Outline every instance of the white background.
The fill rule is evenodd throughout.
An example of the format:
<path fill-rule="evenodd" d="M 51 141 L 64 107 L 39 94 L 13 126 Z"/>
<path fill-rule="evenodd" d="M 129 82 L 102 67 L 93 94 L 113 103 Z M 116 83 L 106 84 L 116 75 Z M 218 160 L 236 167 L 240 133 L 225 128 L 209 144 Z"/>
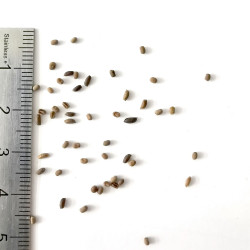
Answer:
<path fill-rule="evenodd" d="M 249 98 L 250 19 L 248 1 L 189 0 L 163 1 L 120 1 L 116 0 L 94 1 L 14 1 L 8 0 L 1 3 L 0 27 L 17 27 L 36 28 L 36 58 L 35 83 L 42 85 L 40 91 L 34 93 L 34 116 L 39 107 L 49 111 L 53 105 L 58 105 L 61 110 L 56 119 L 43 118 L 43 126 L 33 126 L 33 173 L 40 167 L 46 167 L 46 174 L 39 176 L 33 175 L 33 213 L 38 219 L 32 230 L 32 250 L 52 249 L 123 250 L 127 249 L 216 250 L 245 250 L 250 248 L 250 182 L 249 143 L 250 139 Z M 125 185 L 119 189 L 106 189 L 102 195 L 90 193 L 91 186 L 101 184 L 115 174 L 125 179 Z M 68 101 L 76 115 L 77 124 L 66 126 L 62 101 Z M 80 71 L 79 80 L 68 77 L 63 85 L 56 84 L 56 79 L 68 70 Z M 71 91 L 75 85 L 82 84 L 88 74 L 94 77 L 88 88 L 76 93 Z M 126 153 L 131 153 L 138 164 L 132 168 L 121 162 Z M 64 149 L 60 146 L 65 140 L 82 143 L 81 149 Z M 139 116 L 139 121 L 134 124 L 124 124 L 123 119 L 128 116 Z M 51 158 L 37 161 L 37 155 L 44 152 L 51 153 Z M 59 210 L 59 202 L 62 197 L 67 197 L 66 209 Z M 56 71 L 48 71 L 49 61 L 58 62 Z M 139 110 L 142 99 L 150 100 L 146 110 Z M 125 102 L 122 98 L 125 89 L 131 90 L 131 97 Z M 190 175 L 194 178 L 189 188 L 184 187 L 185 179 Z M 138 50 L 141 45 L 146 46 L 148 53 L 142 56 Z M 89 205 L 89 211 L 81 215 L 79 208 L 84 205 Z M 159 108 L 165 109 L 163 115 L 157 117 L 153 112 Z M 200 158 L 193 162 L 191 156 L 193 151 L 199 152 Z M 112 111 L 121 111 L 122 117 L 115 119 L 112 115 Z M 117 78 L 110 78 L 109 69 L 117 70 Z M 51 39 L 58 39 L 61 45 L 55 46 L 49 45 Z M 158 77 L 159 83 L 153 84 L 148 81 L 151 76 Z M 176 114 L 170 117 L 169 106 L 176 106 Z M 150 236 L 151 246 L 145 246 L 142 239 Z M 212 74 L 212 81 L 207 82 L 203 79 L 206 73 Z M 79 42 L 73 45 L 69 42 L 73 36 L 79 37 Z M 87 165 L 80 164 L 82 156 L 91 160 Z M 108 138 L 112 144 L 106 148 L 101 143 Z M 55 94 L 49 94 L 45 89 L 50 86 L 55 89 Z M 100 157 L 104 151 L 111 157 L 105 161 Z M 54 173 L 59 168 L 65 172 L 57 178 Z M 86 119 L 86 113 L 92 113 L 94 118 L 91 122 Z"/>

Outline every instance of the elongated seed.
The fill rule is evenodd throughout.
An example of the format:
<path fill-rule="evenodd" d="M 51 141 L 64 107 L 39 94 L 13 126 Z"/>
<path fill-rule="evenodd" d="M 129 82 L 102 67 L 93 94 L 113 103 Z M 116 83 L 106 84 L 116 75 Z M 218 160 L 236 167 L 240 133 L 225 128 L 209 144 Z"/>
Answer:
<path fill-rule="evenodd" d="M 106 181 L 103 183 L 105 187 L 110 187 L 110 184 L 112 184 L 108 181 Z"/>
<path fill-rule="evenodd" d="M 151 77 L 150 80 L 151 83 L 157 83 L 157 78 L 153 77 Z"/>
<path fill-rule="evenodd" d="M 54 89 L 50 87 L 47 88 L 47 89 L 49 93 L 54 93 Z"/>
<path fill-rule="evenodd" d="M 149 245 L 150 243 L 148 238 L 146 236 L 144 239 L 144 243 L 145 245 Z"/>
<path fill-rule="evenodd" d="M 118 178 L 117 176 L 113 176 L 114 177 L 111 177 L 110 181 L 112 182 L 110 183 L 117 182 Z"/>
<path fill-rule="evenodd" d="M 40 85 L 37 84 L 33 86 L 33 91 L 38 91 L 36 90 L 40 89 Z"/>
<path fill-rule="evenodd" d="M 59 170 L 56 170 L 55 175 L 58 176 L 62 174 L 62 170 L 61 169 L 57 169 Z"/>
<path fill-rule="evenodd" d="M 206 74 L 205 76 L 205 80 L 208 81 L 211 79 L 211 75 L 210 74 Z"/>
<path fill-rule="evenodd" d="M 192 159 L 195 160 L 197 159 L 198 155 L 198 153 L 197 152 L 193 152 L 192 155 Z"/>
<path fill-rule="evenodd" d="M 105 140 L 103 143 L 104 146 L 106 146 L 110 145 L 110 140 Z"/>
<path fill-rule="evenodd" d="M 77 149 L 75 148 L 80 148 L 80 143 L 74 143 L 73 146 L 73 148 Z"/>
<path fill-rule="evenodd" d="M 86 206 L 81 207 L 80 210 L 81 213 L 85 213 L 88 209 L 88 206 L 84 205 Z"/>
<path fill-rule="evenodd" d="M 123 163 L 127 163 L 130 159 L 131 158 L 131 154 L 129 154 L 125 155 L 125 157 L 123 159 Z"/>
<path fill-rule="evenodd" d="M 86 116 L 88 120 L 92 120 L 93 119 L 91 114 L 88 113 Z"/>
<path fill-rule="evenodd" d="M 58 40 L 56 39 L 52 40 L 51 41 L 51 45 L 57 45 L 58 44 Z"/>
<path fill-rule="evenodd" d="M 49 157 L 49 154 L 47 153 L 43 153 L 39 155 L 38 154 L 38 159 L 41 159 Z"/>
<path fill-rule="evenodd" d="M 140 109 L 145 109 L 147 105 L 147 101 L 148 100 L 144 99 L 141 104 Z"/>
<path fill-rule="evenodd" d="M 136 161 L 135 160 L 131 160 L 127 163 L 132 167 L 136 165 Z"/>
<path fill-rule="evenodd" d="M 67 124 L 73 124 L 77 122 L 73 119 L 67 119 L 63 121 Z"/>
<path fill-rule="evenodd" d="M 111 185 L 111 187 L 118 189 L 119 188 L 119 184 L 116 182 L 112 182 Z"/>
<path fill-rule="evenodd" d="M 101 186 L 97 188 L 99 189 L 98 190 L 97 192 L 100 196 L 102 194 L 104 190 L 102 186 Z"/>
<path fill-rule="evenodd" d="M 118 182 L 119 187 L 120 186 L 124 184 L 124 179 L 120 179 Z"/>
<path fill-rule="evenodd" d="M 72 71 L 66 71 L 64 74 L 64 76 L 70 76 L 74 74 L 74 72 Z"/>
<path fill-rule="evenodd" d="M 67 109 L 71 106 L 66 102 L 62 102 L 63 107 L 66 109 Z"/>
<path fill-rule="evenodd" d="M 114 70 L 110 70 L 110 73 L 111 77 L 115 77 L 116 75 L 115 71 Z"/>
<path fill-rule="evenodd" d="M 87 86 L 89 85 L 92 77 L 90 75 L 88 76 L 87 77 L 84 82 L 84 85 Z"/>
<path fill-rule="evenodd" d="M 191 177 L 189 176 L 186 180 L 185 182 L 185 186 L 188 187 L 190 185 L 191 181 Z"/>
<path fill-rule="evenodd" d="M 145 54 L 146 50 L 144 46 L 140 46 L 140 52 L 141 54 Z"/>
<path fill-rule="evenodd" d="M 96 193 L 98 191 L 98 187 L 94 185 L 94 186 L 91 187 L 91 191 L 92 193 Z"/>
<path fill-rule="evenodd" d="M 65 206 L 66 202 L 66 198 L 62 198 L 60 201 L 60 205 L 59 203 L 60 209 L 63 209 Z"/>
<path fill-rule="evenodd" d="M 63 148 L 67 148 L 69 145 L 69 141 L 65 141 L 62 145 Z"/>
<path fill-rule="evenodd" d="M 45 172 L 45 168 L 41 168 L 37 170 L 36 173 L 38 175 L 40 175 L 44 173 Z"/>
<path fill-rule="evenodd" d="M 169 110 L 169 111 L 172 116 L 175 112 L 175 107 L 171 106 Z"/>
<path fill-rule="evenodd" d="M 88 163 L 88 159 L 86 158 L 81 158 L 80 162 L 83 164 L 87 164 Z"/>
<path fill-rule="evenodd" d="M 30 216 L 30 224 L 32 225 L 36 223 L 36 217 L 34 216 Z"/>
<path fill-rule="evenodd" d="M 63 84 L 64 82 L 65 81 L 61 78 L 57 78 L 57 83 L 59 84 Z"/>
<path fill-rule="evenodd" d="M 36 123 L 37 125 L 41 125 L 41 115 L 39 114 L 37 114 L 36 119 Z"/>
<path fill-rule="evenodd" d="M 75 113 L 73 112 L 66 112 L 65 115 L 69 117 L 71 117 L 75 116 Z"/>
<path fill-rule="evenodd" d="M 61 110 L 56 106 L 53 106 L 52 108 L 52 112 L 53 110 L 56 114 L 57 113 Z"/>
<path fill-rule="evenodd" d="M 82 87 L 81 85 L 78 85 L 74 87 L 73 90 L 75 92 L 79 91 Z"/>
<path fill-rule="evenodd" d="M 71 43 L 76 43 L 77 41 L 77 37 L 73 37 L 71 40 Z"/>
<path fill-rule="evenodd" d="M 124 102 L 125 101 L 128 99 L 129 95 L 129 91 L 127 89 L 124 93 L 123 98 Z"/>
<path fill-rule="evenodd" d="M 40 115 L 45 115 L 46 114 L 46 110 L 43 109 L 39 109 L 38 112 Z"/>
<path fill-rule="evenodd" d="M 56 67 L 56 63 L 54 62 L 50 62 L 49 67 L 50 70 L 54 70 Z"/>
<path fill-rule="evenodd" d="M 137 117 L 130 117 L 128 118 L 127 118 L 123 121 L 126 123 L 135 123 L 137 121 Z"/>
<path fill-rule="evenodd" d="M 103 153 L 102 156 L 102 158 L 106 160 L 107 158 L 108 160 L 108 155 L 105 153 Z"/>
<path fill-rule="evenodd" d="M 79 73 L 75 71 L 74 71 L 73 75 L 74 79 L 78 79 Z"/>
<path fill-rule="evenodd" d="M 119 116 L 120 118 L 120 113 L 116 111 L 114 113 L 113 111 L 113 116 L 118 118 Z"/>
<path fill-rule="evenodd" d="M 156 116 L 157 115 L 161 115 L 163 112 L 163 110 L 161 109 L 159 109 L 155 111 Z"/>
<path fill-rule="evenodd" d="M 51 111 L 50 114 L 50 118 L 53 119 L 55 118 L 56 112 L 55 111 Z"/>

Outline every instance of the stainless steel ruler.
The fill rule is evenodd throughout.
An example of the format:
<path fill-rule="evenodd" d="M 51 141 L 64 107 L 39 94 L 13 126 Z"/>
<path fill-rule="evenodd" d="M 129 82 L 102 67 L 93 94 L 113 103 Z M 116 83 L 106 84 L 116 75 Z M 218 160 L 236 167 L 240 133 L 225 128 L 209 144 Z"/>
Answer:
<path fill-rule="evenodd" d="M 34 41 L 35 34 L 34 29 L 12 28 L 8 29 L 0 29 L 0 250 L 30 250 L 30 226 L 31 204 L 31 172 L 32 168 L 31 161 L 32 135 L 32 91 L 34 63 Z"/>

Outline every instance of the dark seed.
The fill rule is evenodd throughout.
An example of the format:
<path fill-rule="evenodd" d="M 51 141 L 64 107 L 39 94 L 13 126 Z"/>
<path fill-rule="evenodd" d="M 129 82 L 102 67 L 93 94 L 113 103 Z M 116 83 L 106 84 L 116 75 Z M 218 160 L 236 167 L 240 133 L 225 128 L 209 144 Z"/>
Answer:
<path fill-rule="evenodd" d="M 150 243 L 148 238 L 146 236 L 144 239 L 144 243 L 145 245 L 149 245 Z"/>
<path fill-rule="evenodd" d="M 74 74 L 74 72 L 72 71 L 66 71 L 64 74 L 64 76 L 70 76 Z"/>
<path fill-rule="evenodd" d="M 197 152 L 193 152 L 192 157 L 193 160 L 196 160 L 198 156 L 198 153 Z"/>
<path fill-rule="evenodd" d="M 60 206 L 59 204 L 61 210 L 62 209 L 65 207 L 66 202 L 66 198 L 62 198 L 60 201 Z"/>
<path fill-rule="evenodd" d="M 118 112 L 113 112 L 113 116 L 118 118 L 119 116 L 120 118 L 120 113 Z"/>
<path fill-rule="evenodd" d="M 75 71 L 73 74 L 74 79 L 78 79 L 79 73 Z"/>
<path fill-rule="evenodd" d="M 83 213 L 84 213 L 88 210 L 88 206 L 84 206 L 80 208 L 80 212 Z"/>
<path fill-rule="evenodd" d="M 185 186 L 188 187 L 190 185 L 191 181 L 191 177 L 189 176 L 186 180 L 185 182 Z"/>
<path fill-rule="evenodd" d="M 43 109 L 39 109 L 38 112 L 40 115 L 45 115 L 46 114 L 46 110 Z"/>
<path fill-rule="evenodd" d="M 103 143 L 104 146 L 106 146 L 110 145 L 110 140 L 105 140 Z"/>
<path fill-rule="evenodd" d="M 75 116 L 75 113 L 73 112 L 66 112 L 65 115 L 69 117 L 71 117 Z"/>
<path fill-rule="evenodd" d="M 151 77 L 150 80 L 150 82 L 155 83 L 157 83 L 157 78 L 153 77 Z"/>
<path fill-rule="evenodd" d="M 51 45 L 57 45 L 58 44 L 58 40 L 55 39 L 51 41 Z"/>
<path fill-rule="evenodd" d="M 120 186 L 124 184 L 124 179 L 120 179 L 118 182 L 119 187 Z"/>
<path fill-rule="evenodd" d="M 50 114 L 50 118 L 52 119 L 56 118 L 55 117 L 56 112 L 55 111 L 51 111 Z"/>
<path fill-rule="evenodd" d="M 62 170 L 58 169 L 55 173 L 56 176 L 58 176 L 62 174 Z"/>
<path fill-rule="evenodd" d="M 130 159 L 131 158 L 131 154 L 129 154 L 125 155 L 125 157 L 123 159 L 123 163 L 127 163 Z"/>
<path fill-rule="evenodd" d="M 110 73 L 111 77 L 115 77 L 116 75 L 115 71 L 114 70 L 110 70 Z"/>
<path fill-rule="evenodd" d="M 98 187 L 94 185 L 94 186 L 91 187 L 91 191 L 92 193 L 96 193 L 98 191 Z"/>
<path fill-rule="evenodd" d="M 107 158 L 108 160 L 108 155 L 105 153 L 103 153 L 102 156 L 102 158 L 106 160 Z"/>
<path fill-rule="evenodd" d="M 81 85 L 78 85 L 74 87 L 73 90 L 75 92 L 79 91 L 82 87 Z"/>
<path fill-rule="evenodd" d="M 57 83 L 59 84 L 63 84 L 64 82 L 65 81 L 61 78 L 57 78 Z"/>
<path fill-rule="evenodd" d="M 54 62 L 50 62 L 49 67 L 50 70 L 54 70 L 56 67 L 56 63 Z"/>
<path fill-rule="evenodd" d="M 128 118 L 127 118 L 123 121 L 126 123 L 135 123 L 137 121 L 137 117 L 130 117 Z"/>
<path fill-rule="evenodd" d="M 146 50 L 144 46 L 140 46 L 140 52 L 141 54 L 145 54 Z"/>
<path fill-rule="evenodd" d="M 62 146 L 63 148 L 67 148 L 69 145 L 69 141 L 65 141 Z"/>
<path fill-rule="evenodd" d="M 66 102 L 62 102 L 63 107 L 66 109 L 67 109 L 71 106 Z"/>
<path fill-rule="evenodd" d="M 36 120 L 36 124 L 39 125 L 41 125 L 41 115 L 39 114 L 37 114 Z"/>
<path fill-rule="evenodd" d="M 208 81 L 211 79 L 211 75 L 210 74 L 206 74 L 205 76 L 205 80 Z"/>
<path fill-rule="evenodd" d="M 77 122 L 73 119 L 67 119 L 63 121 L 67 124 L 73 124 Z"/>
<path fill-rule="evenodd" d="M 45 172 L 45 168 L 41 168 L 37 170 L 36 173 L 38 175 L 40 175 Z"/>
<path fill-rule="evenodd" d="M 99 188 L 98 186 L 98 191 L 97 192 L 99 195 L 103 193 L 103 189 L 104 190 L 102 186 L 100 186 Z"/>
<path fill-rule="evenodd" d="M 110 187 L 110 182 L 106 181 L 104 183 L 105 188 L 106 187 Z"/>
<path fill-rule="evenodd" d="M 145 109 L 147 105 L 147 101 L 148 100 L 144 99 L 141 104 L 140 109 Z"/>
<path fill-rule="evenodd" d="M 116 182 L 112 182 L 111 185 L 112 187 L 118 189 L 119 188 L 119 184 Z"/>
<path fill-rule="evenodd" d="M 86 86 L 88 86 L 89 85 L 91 80 L 91 76 L 90 75 L 85 79 L 84 84 Z"/>

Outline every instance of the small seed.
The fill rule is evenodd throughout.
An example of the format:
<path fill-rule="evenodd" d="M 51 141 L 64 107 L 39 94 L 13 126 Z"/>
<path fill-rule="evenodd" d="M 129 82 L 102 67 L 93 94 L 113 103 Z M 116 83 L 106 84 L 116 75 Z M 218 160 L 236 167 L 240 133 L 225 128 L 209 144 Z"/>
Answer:
<path fill-rule="evenodd" d="M 37 125 L 41 125 L 41 115 L 39 114 L 37 114 L 36 119 L 36 123 Z"/>
<path fill-rule="evenodd" d="M 30 224 L 32 225 L 36 223 L 36 217 L 34 216 L 30 216 Z"/>
<path fill-rule="evenodd" d="M 157 83 L 157 78 L 153 77 L 151 77 L 150 80 L 150 82 L 155 83 Z"/>
<path fill-rule="evenodd" d="M 64 74 L 64 76 L 70 76 L 74 74 L 74 72 L 72 71 L 66 71 Z"/>
<path fill-rule="evenodd" d="M 77 41 L 77 37 L 73 37 L 71 40 L 71 43 L 76 43 Z"/>
<path fill-rule="evenodd" d="M 191 181 L 191 177 L 189 176 L 186 180 L 185 182 L 185 186 L 188 187 L 190 185 Z"/>
<path fill-rule="evenodd" d="M 37 170 L 36 173 L 38 175 L 40 175 L 44 173 L 45 172 L 45 168 L 41 168 Z"/>
<path fill-rule="evenodd" d="M 79 91 L 82 87 L 81 85 L 78 85 L 74 87 L 73 90 L 75 92 Z"/>
<path fill-rule="evenodd" d="M 145 109 L 147 105 L 147 101 L 148 100 L 144 99 L 141 104 L 140 109 Z"/>
<path fill-rule="evenodd" d="M 127 163 L 132 167 L 136 165 L 136 161 L 134 160 L 132 160 Z"/>
<path fill-rule="evenodd" d="M 67 148 L 69 145 L 69 141 L 65 141 L 62 145 L 63 148 Z"/>
<path fill-rule="evenodd" d="M 135 123 L 137 121 L 137 117 L 130 117 L 128 118 L 127 118 L 123 121 L 126 123 Z"/>
<path fill-rule="evenodd" d="M 38 112 L 40 115 L 45 115 L 46 114 L 46 110 L 43 109 L 39 109 Z"/>
<path fill-rule="evenodd" d="M 73 119 L 67 119 L 63 121 L 67 124 L 73 124 L 77 122 Z"/>
<path fill-rule="evenodd" d="M 103 153 L 102 156 L 102 158 L 106 160 L 107 158 L 108 160 L 108 155 L 105 153 Z"/>
<path fill-rule="evenodd" d="M 57 83 L 59 84 L 63 84 L 64 82 L 65 81 L 61 78 L 57 78 Z"/>
<path fill-rule="evenodd" d="M 110 70 L 110 73 L 111 77 L 115 77 L 116 75 L 115 71 L 114 70 Z"/>
<path fill-rule="evenodd" d="M 163 112 L 163 110 L 161 109 L 159 109 L 155 111 L 156 116 L 157 115 L 161 115 Z"/>
<path fill-rule="evenodd" d="M 62 170 L 58 169 L 57 171 L 56 169 L 55 175 L 58 176 L 62 174 Z"/>
<path fill-rule="evenodd" d="M 123 98 L 124 102 L 125 101 L 128 99 L 129 95 L 129 91 L 127 89 L 124 93 Z"/>
<path fill-rule="evenodd" d="M 110 145 L 110 140 L 105 140 L 103 143 L 104 146 L 106 146 Z"/>
<path fill-rule="evenodd" d="M 208 81 L 211 79 L 211 75 L 210 74 L 206 74 L 205 76 L 205 80 Z"/>
<path fill-rule="evenodd" d="M 56 112 L 55 111 L 51 111 L 50 114 L 50 118 L 53 119 L 55 118 Z"/>
<path fill-rule="evenodd" d="M 175 107 L 171 106 L 169 110 L 169 111 L 171 115 L 175 113 Z"/>
<path fill-rule="evenodd" d="M 100 196 L 102 194 L 104 190 L 102 186 L 101 186 L 97 188 L 99 189 L 98 190 L 97 192 Z"/>
<path fill-rule="evenodd" d="M 140 52 L 141 54 L 145 54 L 146 50 L 144 46 L 140 46 Z"/>
<path fill-rule="evenodd" d="M 75 116 L 75 113 L 73 112 L 66 112 L 65 115 L 69 117 L 71 117 Z"/>
<path fill-rule="evenodd" d="M 110 183 L 117 182 L 118 178 L 117 176 L 113 176 L 114 177 L 111 177 L 110 181 L 112 182 Z"/>
<path fill-rule="evenodd" d="M 47 88 L 47 89 L 49 93 L 54 93 L 54 89 L 50 87 Z"/>
<path fill-rule="evenodd" d="M 131 158 L 131 154 L 129 154 L 125 155 L 125 157 L 123 159 L 123 163 L 127 163 L 130 159 Z"/>
<path fill-rule="evenodd" d="M 62 198 L 60 201 L 60 206 L 59 204 L 61 210 L 62 209 L 65 207 L 66 202 L 66 198 Z"/>
<path fill-rule="evenodd" d="M 120 179 L 118 182 L 119 187 L 120 186 L 124 184 L 124 179 Z"/>
<path fill-rule="evenodd" d="M 85 79 L 84 84 L 86 86 L 88 86 L 90 83 L 92 77 L 90 75 Z"/>
<path fill-rule="evenodd" d="M 78 79 L 79 73 L 75 71 L 73 74 L 74 79 Z"/>
<path fill-rule="evenodd" d="M 56 63 L 54 62 L 50 62 L 49 67 L 50 70 L 54 70 L 56 67 Z"/>
<path fill-rule="evenodd" d="M 73 148 L 77 149 L 75 148 L 80 148 L 80 143 L 74 143 L 73 146 Z"/>
<path fill-rule="evenodd" d="M 80 162 L 83 164 L 87 164 L 88 163 L 88 159 L 86 158 L 81 158 Z"/>
<path fill-rule="evenodd" d="M 110 182 L 109 181 L 105 181 L 104 184 L 105 187 L 110 187 Z"/>
<path fill-rule="evenodd" d="M 84 205 L 86 206 L 81 207 L 80 210 L 81 213 L 85 213 L 88 209 L 88 206 Z"/>
<path fill-rule="evenodd" d="M 120 113 L 116 111 L 114 113 L 113 111 L 113 116 L 118 118 L 119 116 L 120 118 Z"/>
<path fill-rule="evenodd" d="M 88 120 L 92 120 L 92 115 L 91 114 L 87 114 L 86 116 Z"/>
<path fill-rule="evenodd" d="M 55 40 L 51 40 L 51 45 L 57 45 L 58 44 L 58 40 L 54 39 Z"/>
<path fill-rule="evenodd" d="M 49 154 L 47 153 L 43 153 L 39 155 L 38 154 L 38 159 L 41 159 L 49 157 Z"/>
<path fill-rule="evenodd" d="M 116 182 L 112 182 L 111 185 L 112 187 L 118 189 L 119 187 L 118 183 Z"/>
<path fill-rule="evenodd" d="M 94 185 L 94 186 L 91 187 L 91 191 L 92 193 L 96 193 L 98 191 L 98 187 Z"/>
<path fill-rule="evenodd" d="M 66 102 L 62 102 L 63 107 L 66 109 L 67 109 L 71 106 Z"/>
<path fill-rule="evenodd" d="M 192 157 L 193 160 L 196 160 L 198 156 L 198 153 L 197 152 L 193 152 Z"/>
<path fill-rule="evenodd" d="M 144 239 L 144 243 L 145 245 L 149 245 L 150 243 L 148 238 L 146 236 Z"/>
<path fill-rule="evenodd" d="M 52 112 L 53 110 L 56 114 L 57 113 L 61 110 L 56 106 L 53 106 L 52 108 Z"/>
<path fill-rule="evenodd" d="M 38 91 L 36 90 L 40 89 L 40 85 L 37 84 L 33 86 L 33 91 Z"/>

